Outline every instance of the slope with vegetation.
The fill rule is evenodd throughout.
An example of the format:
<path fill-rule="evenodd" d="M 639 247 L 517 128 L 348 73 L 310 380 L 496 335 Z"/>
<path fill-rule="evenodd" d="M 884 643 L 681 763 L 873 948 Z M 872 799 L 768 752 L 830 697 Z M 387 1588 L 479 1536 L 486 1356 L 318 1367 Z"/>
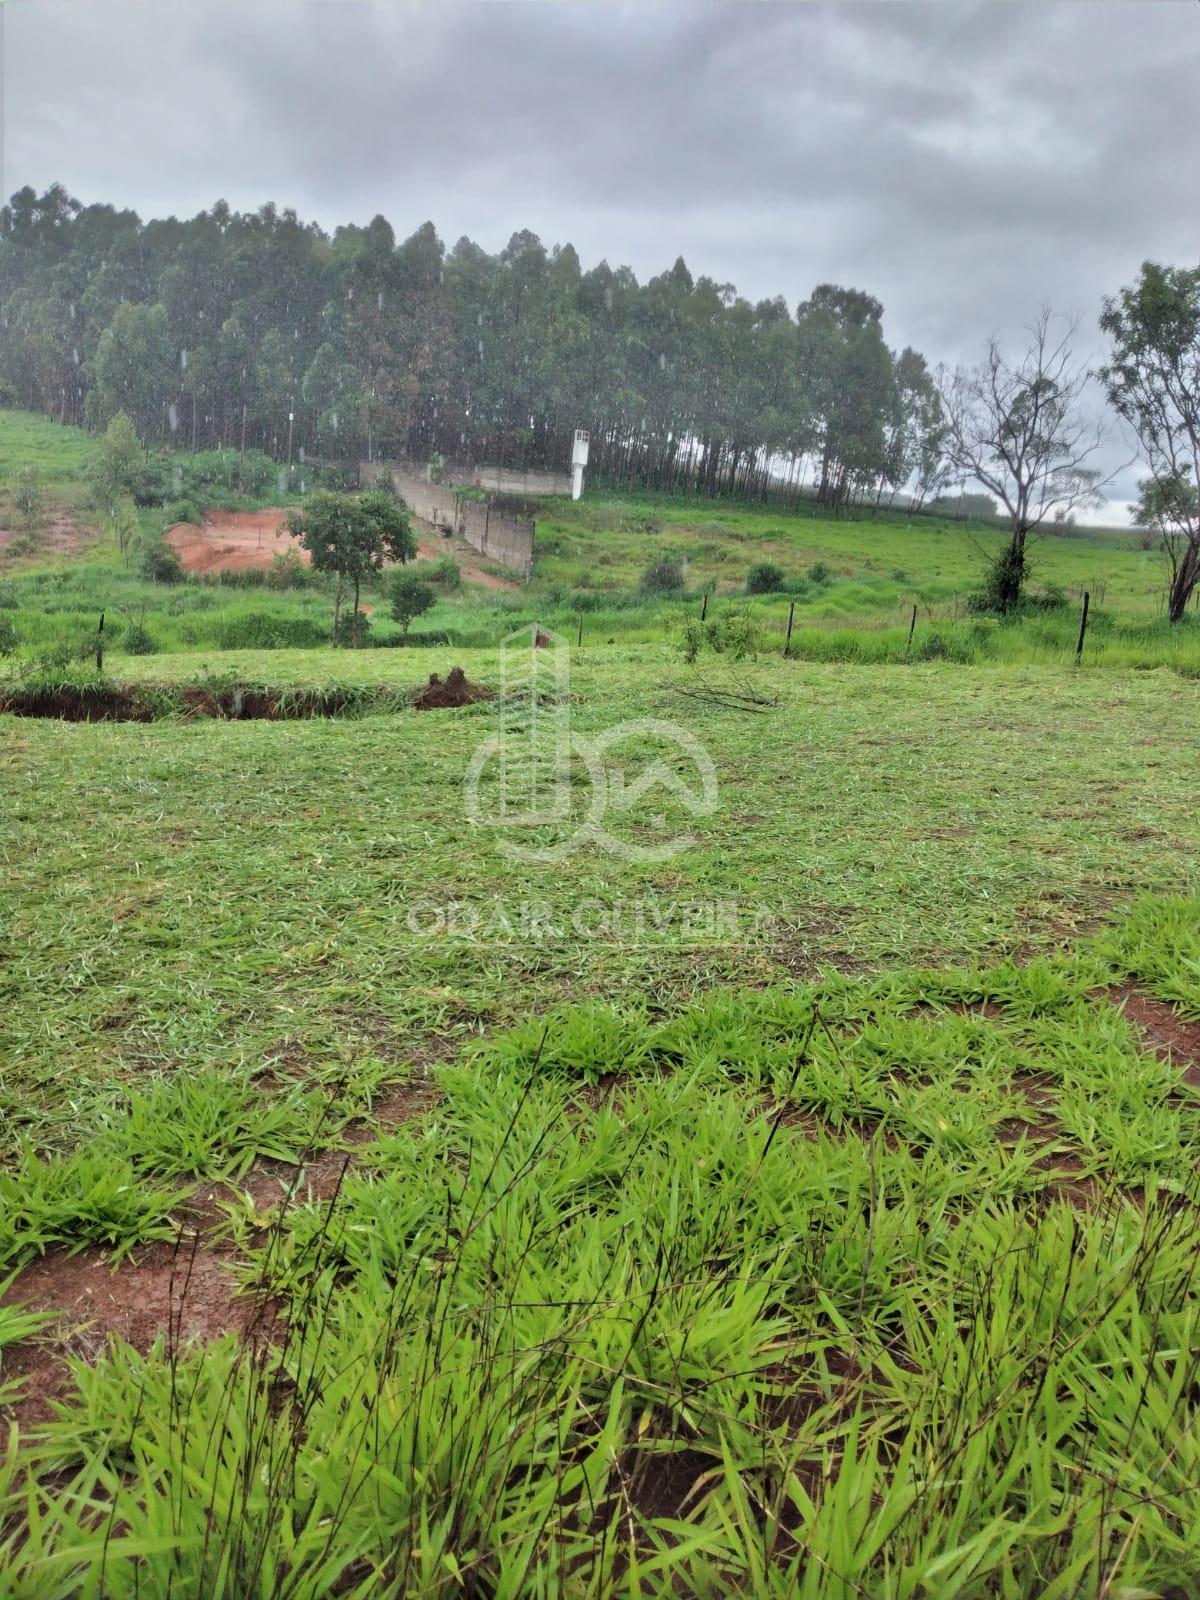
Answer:
<path fill-rule="evenodd" d="M 580 502 L 546 501 L 538 516 L 536 572 L 529 585 L 482 590 L 451 557 L 416 561 L 408 570 L 428 606 L 408 617 L 413 644 L 441 641 L 477 649 L 532 621 L 587 640 L 685 644 L 689 619 L 711 606 L 714 622 L 731 610 L 746 618 L 751 648 L 780 652 L 794 602 L 791 655 L 828 660 L 1070 661 L 1074 657 L 1080 597 L 1091 595 L 1087 665 L 1170 666 L 1194 672 L 1200 657 L 1191 623 L 1172 633 L 1161 622 L 1162 556 L 1134 535 L 1076 530 L 1029 543 L 1027 600 L 1001 624 L 973 610 L 990 561 L 1006 548 L 1006 535 L 992 523 L 970 525 L 897 515 L 839 518 L 724 500 L 596 494 Z M 330 639 L 339 579 L 304 566 L 294 551 L 262 555 L 262 567 L 186 578 L 163 531 L 205 508 L 278 506 L 281 471 L 302 508 L 327 491 L 270 463 L 241 462 L 237 454 L 147 456 L 118 418 L 101 440 L 18 413 L 0 413 L 0 493 L 10 505 L 24 460 L 37 458 L 41 508 L 17 542 L 0 551 L 0 637 L 25 670 L 58 677 L 95 658 L 99 613 L 104 612 L 107 659 L 152 654 L 318 646 Z M 343 643 L 404 643 L 407 623 L 373 560 L 343 571 L 342 591 L 352 599 L 356 577 L 369 616 L 360 612 Z M 56 547 L 52 529 L 66 517 L 78 533 L 74 555 Z M 194 543 L 220 537 L 199 527 Z M 176 484 L 188 499 L 169 499 Z"/>

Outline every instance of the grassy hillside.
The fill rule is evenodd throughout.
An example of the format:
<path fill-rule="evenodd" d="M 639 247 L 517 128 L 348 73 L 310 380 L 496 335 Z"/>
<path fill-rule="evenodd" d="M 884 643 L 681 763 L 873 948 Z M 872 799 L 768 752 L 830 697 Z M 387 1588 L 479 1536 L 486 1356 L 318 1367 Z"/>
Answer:
<path fill-rule="evenodd" d="M 662 556 L 687 559 L 689 580 L 696 587 L 715 584 L 720 592 L 738 592 L 754 562 L 774 561 L 794 582 L 817 561 L 827 565 L 833 578 L 853 584 L 853 589 L 839 587 L 808 610 L 813 618 L 890 610 L 907 602 L 944 603 L 977 587 L 983 562 L 1002 547 L 1004 535 L 995 528 L 882 513 L 878 520 L 828 518 L 806 504 L 793 514 L 774 508 L 649 496 L 611 498 L 595 494 L 576 504 L 557 501 L 538 522 L 539 574 L 546 582 L 599 591 L 634 586 L 648 561 Z M 1070 537 L 1046 536 L 1031 547 L 1034 586 L 1058 585 L 1074 597 L 1088 587 L 1115 610 L 1134 617 L 1154 614 L 1161 599 L 1160 558 L 1139 548 L 1136 535 L 1106 533 L 1092 538 L 1076 529 Z"/>
<path fill-rule="evenodd" d="M 1066 664 L 1073 658 L 1079 597 L 1086 587 L 1094 604 L 1086 665 L 1144 668 L 1167 664 L 1189 674 L 1200 672 L 1200 631 L 1191 623 L 1172 631 L 1160 623 L 1161 559 L 1128 536 L 1045 538 L 1034 548 L 1032 590 L 1060 599 L 1002 627 L 967 614 L 967 599 L 1003 536 L 993 528 L 931 523 L 928 519 L 836 520 L 760 507 L 598 495 L 579 503 L 547 501 L 538 521 L 538 559 L 533 581 L 512 594 L 467 585 L 445 593 L 415 628 L 413 641 L 483 649 L 531 620 L 575 637 L 581 622 L 590 643 L 678 644 L 708 590 L 714 619 L 731 606 L 748 612 L 752 648 L 780 652 L 790 606 L 796 603 L 792 653 L 804 659 L 856 662 L 950 659 L 964 664 L 992 662 Z M 28 460 L 41 472 L 47 504 L 39 531 L 0 550 L 0 611 L 22 659 L 89 654 L 101 609 L 105 612 L 108 648 L 118 652 L 133 629 L 143 649 L 169 653 L 320 644 L 329 635 L 331 600 L 328 584 L 276 594 L 242 580 L 147 583 L 97 531 L 79 472 L 92 444 L 84 434 L 18 413 L 0 413 L 0 520 L 11 505 L 12 474 Z M 639 593 L 640 579 L 650 562 L 663 558 L 684 562 L 684 590 L 678 597 Z M 373 645 L 399 643 L 382 588 L 368 586 Z M 746 602 L 745 587 L 751 567 L 766 560 L 781 570 L 780 594 Z M 172 513 L 151 507 L 139 514 L 141 538 L 154 539 Z M 76 551 L 61 549 L 61 517 L 90 535 Z M 914 605 L 919 625 L 911 647 L 907 635 Z"/>
<path fill-rule="evenodd" d="M 38 414 L 5 409 L 0 411 L 0 495 L 5 496 L 0 502 L 6 513 L 12 505 L 9 498 L 16 474 L 25 468 L 31 468 L 54 495 L 72 503 L 81 504 L 84 493 L 82 475 L 88 456 L 95 447 L 95 440 L 82 430 L 68 426 L 57 426 Z"/>

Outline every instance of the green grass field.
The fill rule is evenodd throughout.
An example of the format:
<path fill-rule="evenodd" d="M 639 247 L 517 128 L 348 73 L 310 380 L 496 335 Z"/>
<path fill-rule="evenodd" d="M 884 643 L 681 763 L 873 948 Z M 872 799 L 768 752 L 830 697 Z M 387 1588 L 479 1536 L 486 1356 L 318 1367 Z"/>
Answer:
<path fill-rule="evenodd" d="M 560 546 L 525 593 L 442 601 L 429 624 L 453 642 L 407 649 L 221 648 L 247 610 L 316 623 L 329 597 L 141 585 L 104 549 L 62 560 L 23 555 L 0 578 L 23 639 L 5 682 L 44 682 L 46 653 L 110 593 L 147 608 L 160 653 L 108 658 L 108 676 L 157 698 L 159 721 L 94 724 L 0 715 L 0 1589 L 3 1600 L 483 1597 L 801 1596 L 808 1600 L 1176 1600 L 1200 1587 L 1200 1195 L 1200 831 L 1194 633 L 1156 634 L 1144 553 L 1117 541 L 1055 540 L 1056 584 L 1108 583 L 1104 617 L 1076 669 L 1070 616 L 981 628 L 952 605 L 979 557 L 962 532 L 796 519 L 772 560 L 837 567 L 804 605 L 867 594 L 850 616 L 805 615 L 801 659 L 782 658 L 785 599 L 754 603 L 755 651 L 681 654 L 685 602 L 598 604 L 574 633 L 581 570 L 636 583 L 645 548 L 714 543 L 731 592 L 783 525 L 778 514 L 704 510 L 678 535 L 660 507 L 623 502 L 617 527 L 587 502 L 552 515 Z M 548 697 L 418 713 L 405 703 L 432 671 L 501 685 L 500 638 L 533 618 L 570 629 L 568 817 L 522 838 L 561 842 L 595 798 L 585 758 L 624 720 L 646 718 L 639 738 L 605 758 L 610 851 L 591 841 L 552 863 L 506 855 L 492 768 L 473 812 L 463 785 L 482 742 L 526 729 Z M 250 722 L 184 715 L 181 687 L 350 690 L 354 715 Z M 682 736 L 712 759 L 716 804 L 698 817 L 665 785 L 623 812 L 612 763 L 694 777 Z M 940 629 L 944 648 L 904 663 L 907 622 L 891 615 L 920 591 L 920 638 Z M 676 832 L 690 843 L 668 859 L 638 855 Z"/>

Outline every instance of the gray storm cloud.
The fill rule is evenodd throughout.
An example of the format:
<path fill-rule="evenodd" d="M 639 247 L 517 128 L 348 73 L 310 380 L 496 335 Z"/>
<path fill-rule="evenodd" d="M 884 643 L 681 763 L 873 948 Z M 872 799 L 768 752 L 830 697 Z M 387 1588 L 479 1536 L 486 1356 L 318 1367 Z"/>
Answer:
<path fill-rule="evenodd" d="M 364 4 L 357 1 L 142 4 L 19 0 L 0 9 L 5 34 L 4 189 L 61 182 L 80 197 L 134 207 L 143 215 L 189 214 L 222 197 L 240 209 L 274 200 L 330 227 L 384 213 L 402 237 L 428 217 L 450 243 L 462 233 L 495 250 L 520 226 L 649 277 L 683 254 L 690 266 L 755 298 L 782 293 L 793 306 L 820 280 L 864 286 L 884 301 L 890 342 L 916 344 L 932 360 L 970 360 L 990 332 L 1016 338 L 1044 300 L 1082 317 L 1084 342 L 1093 342 L 1100 298 L 1131 278 L 1143 258 L 1195 262 L 1195 173 L 1200 167 L 1200 125 L 1193 108 L 1200 71 L 1200 6 L 1178 3 L 735 5 Z"/>

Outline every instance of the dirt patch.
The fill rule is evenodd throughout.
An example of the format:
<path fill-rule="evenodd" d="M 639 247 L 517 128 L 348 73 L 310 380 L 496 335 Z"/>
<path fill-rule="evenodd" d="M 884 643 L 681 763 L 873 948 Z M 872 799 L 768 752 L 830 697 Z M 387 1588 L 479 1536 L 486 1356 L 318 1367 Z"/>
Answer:
<path fill-rule="evenodd" d="M 81 528 L 70 514 L 64 511 L 56 511 L 50 515 L 48 526 L 34 530 L 32 535 L 20 530 L 0 528 L 0 553 L 15 545 L 20 548 L 27 541 L 30 554 L 50 554 L 77 555 L 95 540 L 95 531 Z"/>
<path fill-rule="evenodd" d="M 285 526 L 289 512 L 285 509 L 244 512 L 211 511 L 204 513 L 203 525 L 180 523 L 167 530 L 165 540 L 177 553 L 184 568 L 190 574 L 241 572 L 256 568 L 270 568 L 275 555 L 293 550 L 303 563 L 310 564 L 310 556 Z"/>
<path fill-rule="evenodd" d="M 231 1263 L 193 1236 L 177 1243 L 150 1246 L 115 1269 L 105 1253 L 91 1249 L 71 1256 L 57 1249 L 21 1271 L 0 1297 L 0 1302 L 56 1315 L 56 1322 L 41 1335 L 9 1348 L 4 1358 L 4 1378 L 24 1378 L 25 1384 L 14 1404 L 0 1410 L 0 1418 L 29 1427 L 52 1419 L 54 1402 L 69 1384 L 68 1357 L 95 1362 L 115 1338 L 145 1353 L 161 1334 L 177 1349 L 197 1339 L 213 1339 L 234 1331 L 248 1337 L 268 1329 L 274 1313 L 262 1297 L 239 1297 Z"/>
<path fill-rule="evenodd" d="M 1148 995 L 1130 983 L 1100 993 L 1119 1007 L 1130 1022 L 1144 1035 L 1153 1051 L 1181 1068 L 1181 1078 L 1190 1085 L 1200 1087 L 1200 1023 L 1182 1018 L 1171 1005 Z"/>
<path fill-rule="evenodd" d="M 465 706 L 495 698 L 495 691 L 487 686 L 474 683 L 467 678 L 462 668 L 456 665 L 450 671 L 446 679 L 442 681 L 436 673 L 430 675 L 428 683 L 413 699 L 412 704 L 415 710 L 445 709 Z"/>
<path fill-rule="evenodd" d="M 203 524 L 178 523 L 167 530 L 165 540 L 177 553 L 186 573 L 200 575 L 270 568 L 275 556 L 292 550 L 306 566 L 312 561 L 309 554 L 286 528 L 289 511 L 283 507 L 258 511 L 235 512 L 214 510 L 204 512 Z M 464 581 L 493 590 L 515 591 L 520 585 L 483 569 L 486 559 L 463 540 L 442 538 L 434 525 L 412 517 L 420 557 L 434 562 L 450 552 L 458 563 Z M 0 532 L 0 549 L 6 536 Z"/>
<path fill-rule="evenodd" d="M 13 1420 L 25 1430 L 53 1420 L 53 1403 L 70 1389 L 68 1357 L 96 1363 L 114 1339 L 145 1353 L 161 1335 L 172 1349 L 235 1332 L 247 1340 L 269 1339 L 278 1328 L 279 1306 L 268 1294 L 238 1294 L 234 1256 L 209 1239 L 225 1220 L 224 1206 L 248 1196 L 257 1210 L 286 1210 L 312 1202 L 331 1202 L 358 1150 L 365 1156 L 373 1139 L 429 1112 L 441 1098 L 436 1088 L 419 1084 L 401 1084 L 378 1096 L 369 1114 L 345 1131 L 346 1148 L 316 1154 L 302 1165 L 260 1159 L 240 1181 L 200 1185 L 181 1207 L 189 1228 L 175 1243 L 148 1245 L 115 1269 L 105 1252 L 91 1249 L 72 1255 L 57 1249 L 22 1270 L 0 1296 L 0 1305 L 19 1304 L 33 1311 L 51 1313 L 56 1320 L 41 1335 L 18 1342 L 4 1352 L 3 1379 L 24 1381 L 15 1401 L 0 1408 L 0 1435 Z"/>

